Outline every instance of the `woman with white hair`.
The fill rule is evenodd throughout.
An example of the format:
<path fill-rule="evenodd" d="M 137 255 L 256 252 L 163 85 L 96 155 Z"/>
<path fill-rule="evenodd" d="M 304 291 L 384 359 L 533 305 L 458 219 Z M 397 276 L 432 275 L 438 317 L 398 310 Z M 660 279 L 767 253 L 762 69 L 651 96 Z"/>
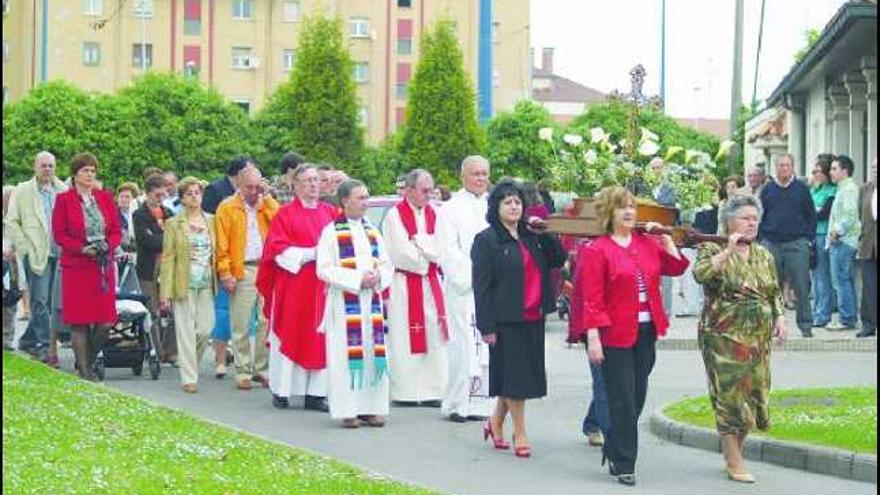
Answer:
<path fill-rule="evenodd" d="M 728 478 L 737 482 L 752 483 L 756 479 L 744 468 L 743 445 L 750 429 L 766 430 L 770 427 L 769 406 L 771 335 L 783 341 L 785 337 L 784 308 L 774 260 L 770 252 L 755 241 L 762 210 L 755 197 L 748 195 L 729 198 L 721 212 L 722 227 L 729 237 L 727 246 L 711 243 L 700 244 L 695 271 L 696 281 L 704 286 L 706 301 L 698 329 L 698 340 L 708 376 L 710 398 L 715 414 L 717 428 L 721 437 Z"/>

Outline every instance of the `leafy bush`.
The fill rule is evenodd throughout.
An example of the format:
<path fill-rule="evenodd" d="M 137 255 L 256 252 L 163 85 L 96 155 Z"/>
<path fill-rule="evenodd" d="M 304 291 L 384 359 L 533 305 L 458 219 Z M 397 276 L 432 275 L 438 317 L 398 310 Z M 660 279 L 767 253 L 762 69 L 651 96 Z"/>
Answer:
<path fill-rule="evenodd" d="M 490 161 L 493 177 L 514 176 L 530 180 L 535 180 L 548 177 L 553 159 L 552 149 L 543 142 L 536 140 L 539 130 L 543 128 L 558 128 L 551 118 L 550 113 L 539 104 L 529 100 L 523 100 L 516 105 L 513 111 L 500 113 L 490 121 L 487 127 L 487 157 Z"/>

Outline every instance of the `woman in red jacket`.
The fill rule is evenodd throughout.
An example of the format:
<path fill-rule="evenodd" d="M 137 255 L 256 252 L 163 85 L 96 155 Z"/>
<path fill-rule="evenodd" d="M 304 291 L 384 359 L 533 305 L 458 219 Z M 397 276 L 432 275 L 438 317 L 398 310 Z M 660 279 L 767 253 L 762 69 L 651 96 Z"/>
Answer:
<path fill-rule="evenodd" d="M 53 238 L 61 249 L 60 264 L 62 268 L 62 321 L 72 328 L 71 340 L 80 376 L 90 380 L 95 380 L 92 365 L 109 332 L 109 328 L 117 319 L 115 304 L 116 281 L 114 271 L 113 252 L 121 243 L 121 226 L 119 213 L 111 194 L 96 187 L 97 159 L 91 153 L 80 153 L 73 158 L 71 170 L 74 187 L 58 195 L 53 212 L 52 225 Z"/>
<path fill-rule="evenodd" d="M 581 337 L 586 334 L 589 360 L 602 368 L 611 420 L 611 430 L 603 449 L 603 465 L 607 457 L 610 473 L 623 484 L 634 485 L 637 450 L 637 422 L 645 402 L 648 378 L 655 361 L 655 341 L 665 334 L 669 325 L 660 292 L 660 276 L 679 276 L 688 268 L 688 260 L 681 255 L 670 236 L 645 235 L 636 231 L 636 200 L 632 193 L 621 187 L 607 188 L 600 193 L 598 206 L 599 216 L 606 234 L 580 251 L 577 262 L 581 267 L 579 285 L 584 290 L 580 328 Z M 648 222 L 646 229 L 649 233 L 660 225 Z"/>

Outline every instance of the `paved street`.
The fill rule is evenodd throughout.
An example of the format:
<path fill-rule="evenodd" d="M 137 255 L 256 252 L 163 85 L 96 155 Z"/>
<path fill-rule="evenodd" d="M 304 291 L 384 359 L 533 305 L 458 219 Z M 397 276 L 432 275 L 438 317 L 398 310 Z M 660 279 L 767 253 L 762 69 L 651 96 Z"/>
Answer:
<path fill-rule="evenodd" d="M 180 392 L 176 370 L 165 367 L 159 381 L 135 377 L 127 370 L 108 370 L 106 384 L 150 400 L 259 435 L 341 459 L 384 475 L 458 494 L 566 494 L 598 489 L 612 493 L 631 493 L 630 489 L 617 485 L 600 466 L 600 450 L 588 447 L 580 433 L 580 423 L 586 404 L 589 381 L 583 349 L 566 347 L 562 327 L 558 322 L 549 326 L 547 353 L 550 391 L 547 399 L 529 402 L 527 412 L 534 453 L 531 459 L 517 459 L 509 452 L 495 452 L 482 439 L 479 423 L 454 424 L 441 420 L 437 409 L 393 409 L 386 429 L 343 430 L 326 415 L 296 409 L 283 411 L 272 408 L 268 392 L 258 389 L 248 392 L 235 391 L 232 380 L 214 380 L 208 359 L 203 362 L 199 394 L 191 395 Z M 752 487 L 739 486 L 723 478 L 721 455 L 662 442 L 647 430 L 648 413 L 660 405 L 682 397 L 706 393 L 702 363 L 696 351 L 661 351 L 652 377 L 648 408 L 643 418 L 637 492 L 649 494 L 696 493 L 820 493 L 874 494 L 877 486 L 758 463 L 750 464 L 760 483 Z M 773 358 L 774 388 L 876 384 L 877 353 L 779 352 Z M 65 370 L 71 368 L 70 352 L 63 352 Z"/>

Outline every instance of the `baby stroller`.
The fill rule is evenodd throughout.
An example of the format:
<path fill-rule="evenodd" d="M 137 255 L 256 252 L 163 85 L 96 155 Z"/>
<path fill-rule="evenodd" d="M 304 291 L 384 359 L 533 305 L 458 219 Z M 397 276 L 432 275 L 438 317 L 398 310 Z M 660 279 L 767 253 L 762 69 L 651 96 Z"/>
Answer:
<path fill-rule="evenodd" d="M 148 363 L 151 378 L 156 381 L 160 374 L 160 362 L 151 337 L 151 317 L 146 305 L 149 298 L 142 294 L 132 262 L 128 257 L 117 257 L 118 282 L 117 286 L 116 305 L 118 316 L 117 322 L 112 327 L 105 343 L 100 350 L 95 361 L 95 373 L 100 380 L 104 380 L 105 368 L 130 368 L 136 377 L 143 373 L 144 361 Z"/>

